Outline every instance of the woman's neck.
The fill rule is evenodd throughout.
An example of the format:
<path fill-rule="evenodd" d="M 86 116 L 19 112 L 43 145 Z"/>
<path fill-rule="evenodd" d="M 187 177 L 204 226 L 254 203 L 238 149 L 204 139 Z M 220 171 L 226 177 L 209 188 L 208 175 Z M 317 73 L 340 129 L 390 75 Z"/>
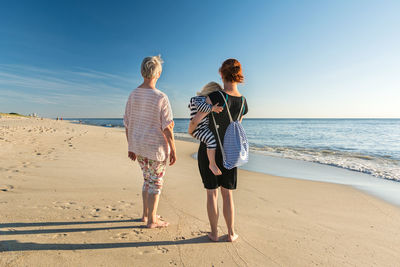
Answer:
<path fill-rule="evenodd" d="M 240 92 L 238 91 L 237 84 L 236 82 L 225 82 L 225 81 L 223 82 L 224 86 L 224 92 L 230 95 L 237 96 L 241 96 Z"/>
<path fill-rule="evenodd" d="M 144 78 L 144 79 L 143 83 L 139 86 L 137 87 L 139 88 L 143 88 L 156 89 L 156 87 L 157 79 L 150 79 Z"/>

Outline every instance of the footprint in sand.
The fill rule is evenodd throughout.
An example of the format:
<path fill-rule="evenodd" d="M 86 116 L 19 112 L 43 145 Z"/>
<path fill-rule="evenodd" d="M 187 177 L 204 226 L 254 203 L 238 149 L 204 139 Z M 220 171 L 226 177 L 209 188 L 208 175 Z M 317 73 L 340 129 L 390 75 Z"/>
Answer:
<path fill-rule="evenodd" d="M 176 266 L 179 264 L 174 260 L 172 260 L 168 263 L 172 266 Z"/>
<path fill-rule="evenodd" d="M 14 186 L 12 185 L 0 185 L 0 192 L 6 192 L 10 191 L 14 189 Z"/>
<path fill-rule="evenodd" d="M 53 208 L 64 209 L 69 209 L 73 208 L 70 206 L 76 204 L 76 202 L 68 202 L 54 201 L 53 203 L 52 201 L 53 207 Z"/>
<path fill-rule="evenodd" d="M 143 235 L 143 229 L 133 229 L 132 232 L 136 234 L 134 235 Z"/>
<path fill-rule="evenodd" d="M 120 203 L 126 207 L 133 206 L 136 204 L 132 202 L 118 201 Z"/>
<path fill-rule="evenodd" d="M 169 249 L 164 247 L 158 247 L 157 249 L 159 253 L 168 253 L 169 251 Z"/>
<path fill-rule="evenodd" d="M 59 238 L 63 238 L 69 235 L 65 233 L 58 233 L 60 234 L 53 235 L 52 238 L 55 239 Z"/>
<path fill-rule="evenodd" d="M 112 239 L 127 239 L 129 234 L 130 233 L 123 232 L 122 233 L 118 233 L 117 235 L 112 237 Z"/>
<path fill-rule="evenodd" d="M 148 254 L 157 254 L 168 253 L 169 251 L 170 250 L 164 247 L 156 247 L 158 248 L 151 249 L 147 249 L 143 251 L 138 252 L 139 255 Z"/>
<path fill-rule="evenodd" d="M 96 217 L 94 218 L 99 217 L 100 208 L 95 208 L 93 209 L 92 209 L 90 213 L 91 217 Z"/>
<path fill-rule="evenodd" d="M 21 163 L 23 168 L 28 168 L 29 166 L 30 164 L 31 166 L 31 162 L 25 161 Z"/>
<path fill-rule="evenodd" d="M 113 206 L 106 206 L 106 208 L 108 211 L 112 211 L 113 212 L 118 211 L 116 210 L 118 209 Z"/>
<path fill-rule="evenodd" d="M 201 236 L 209 233 L 205 231 L 200 231 L 202 230 L 198 231 L 192 231 L 191 234 L 193 236 Z"/>

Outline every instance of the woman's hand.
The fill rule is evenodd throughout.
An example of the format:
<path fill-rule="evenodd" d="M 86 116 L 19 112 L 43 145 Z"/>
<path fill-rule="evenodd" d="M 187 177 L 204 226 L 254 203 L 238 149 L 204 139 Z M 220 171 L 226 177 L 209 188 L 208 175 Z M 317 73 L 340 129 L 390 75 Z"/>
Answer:
<path fill-rule="evenodd" d="M 170 148 L 170 161 L 169 165 L 171 166 L 172 165 L 176 162 L 176 150 L 174 138 L 173 129 L 174 123 L 172 123 L 164 129 L 163 132 L 168 145 Z"/>
<path fill-rule="evenodd" d="M 219 113 L 223 110 L 223 107 L 219 106 L 218 107 L 219 103 L 216 103 L 216 104 L 212 106 L 212 112 Z"/>
<path fill-rule="evenodd" d="M 128 157 L 133 161 L 137 160 L 136 159 L 136 156 L 134 152 L 128 151 Z"/>
<path fill-rule="evenodd" d="M 175 149 L 171 149 L 170 156 L 170 161 L 169 165 L 171 166 L 175 163 L 177 158 L 176 157 L 176 151 Z"/>

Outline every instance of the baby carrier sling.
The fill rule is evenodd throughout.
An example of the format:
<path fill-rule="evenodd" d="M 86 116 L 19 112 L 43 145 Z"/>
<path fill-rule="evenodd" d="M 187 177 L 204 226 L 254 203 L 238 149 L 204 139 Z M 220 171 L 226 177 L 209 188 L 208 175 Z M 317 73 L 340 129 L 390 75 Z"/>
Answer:
<path fill-rule="evenodd" d="M 241 117 L 244 104 L 244 100 L 242 96 L 242 103 L 240 111 L 236 121 L 233 121 L 229 108 L 227 101 L 221 91 L 219 91 L 223 98 L 225 103 L 230 121 L 230 123 L 227 128 L 224 137 L 224 144 L 222 145 L 217 125 L 213 113 L 212 116 L 214 125 L 216 130 L 217 136 L 221 150 L 223 159 L 223 166 L 227 169 L 232 169 L 240 166 L 248 162 L 249 154 L 249 149 L 248 140 L 245 132 L 243 127 L 240 122 Z"/>

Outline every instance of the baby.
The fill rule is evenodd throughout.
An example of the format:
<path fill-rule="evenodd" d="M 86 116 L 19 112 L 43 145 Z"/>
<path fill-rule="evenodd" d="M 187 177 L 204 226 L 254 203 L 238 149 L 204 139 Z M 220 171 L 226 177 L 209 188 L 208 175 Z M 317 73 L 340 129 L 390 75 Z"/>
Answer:
<path fill-rule="evenodd" d="M 207 148 L 207 154 L 209 161 L 209 167 L 214 175 L 220 175 L 222 174 L 220 170 L 217 166 L 215 160 L 215 155 L 217 144 L 214 135 L 208 126 L 209 124 L 208 113 L 213 112 L 220 113 L 223 109 L 223 107 L 217 105 L 208 104 L 206 101 L 208 94 L 215 91 L 222 90 L 222 88 L 218 83 L 214 82 L 210 82 L 203 87 L 201 91 L 197 93 L 197 96 L 191 98 L 188 106 L 190 110 L 190 115 L 191 119 L 188 132 L 194 137 L 200 141 L 206 144 Z"/>

